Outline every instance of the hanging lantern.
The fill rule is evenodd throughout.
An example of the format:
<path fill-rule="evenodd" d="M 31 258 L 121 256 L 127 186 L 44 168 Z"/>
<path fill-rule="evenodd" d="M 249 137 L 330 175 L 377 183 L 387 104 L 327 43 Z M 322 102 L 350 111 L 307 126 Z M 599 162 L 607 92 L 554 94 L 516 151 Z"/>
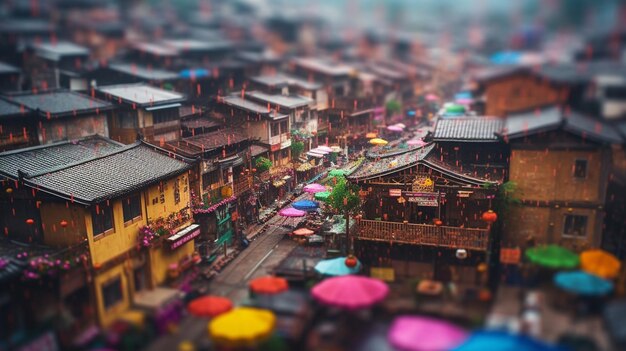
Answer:
<path fill-rule="evenodd" d="M 435 218 L 433 221 L 434 225 L 439 227 L 440 226 L 444 225 L 443 224 L 443 223 L 439 218 Z"/>
<path fill-rule="evenodd" d="M 8 194 L 10 194 L 14 191 L 13 190 L 12 188 L 8 188 L 4 191 Z"/>
<path fill-rule="evenodd" d="M 60 222 L 60 226 L 64 228 L 67 227 L 68 223 L 66 220 L 61 220 Z"/>
<path fill-rule="evenodd" d="M 349 255 L 345 260 L 345 264 L 347 267 L 352 268 L 356 267 L 356 266 L 358 262 L 357 258 L 353 255 Z"/>
<path fill-rule="evenodd" d="M 496 213 L 490 209 L 482 214 L 481 219 L 485 222 L 486 222 L 490 224 L 494 223 L 497 219 L 498 218 Z"/>
<path fill-rule="evenodd" d="M 479 273 L 483 273 L 487 271 L 488 267 L 486 263 L 481 263 L 477 265 L 477 270 Z"/>
<path fill-rule="evenodd" d="M 25 223 L 29 225 L 32 225 L 36 222 L 31 218 L 29 218 L 25 220 Z"/>
<path fill-rule="evenodd" d="M 462 260 L 466 259 L 468 254 L 466 249 L 457 249 L 456 252 L 456 258 Z"/>

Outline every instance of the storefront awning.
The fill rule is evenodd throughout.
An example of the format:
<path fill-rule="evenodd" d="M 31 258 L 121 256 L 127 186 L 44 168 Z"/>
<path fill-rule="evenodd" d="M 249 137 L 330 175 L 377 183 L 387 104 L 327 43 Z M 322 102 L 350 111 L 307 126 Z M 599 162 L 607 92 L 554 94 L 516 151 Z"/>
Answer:
<path fill-rule="evenodd" d="M 307 154 L 308 156 L 318 158 L 323 158 L 324 156 L 324 154 L 318 153 L 312 151 L 308 151 Z"/>
<path fill-rule="evenodd" d="M 198 224 L 192 224 L 187 227 L 173 235 L 167 238 L 168 243 L 170 243 L 170 248 L 175 249 L 179 247 L 196 237 L 200 234 L 200 228 Z"/>

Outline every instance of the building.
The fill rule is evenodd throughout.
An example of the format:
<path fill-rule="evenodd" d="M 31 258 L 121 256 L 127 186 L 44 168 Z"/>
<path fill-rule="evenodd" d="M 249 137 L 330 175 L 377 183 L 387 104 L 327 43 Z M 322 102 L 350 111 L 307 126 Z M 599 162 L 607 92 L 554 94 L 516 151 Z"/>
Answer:
<path fill-rule="evenodd" d="M 146 308 L 157 301 L 164 309 L 177 292 L 157 287 L 191 265 L 195 238 L 199 233 L 198 225 L 192 224 L 189 183 L 191 160 L 182 158 L 140 141 L 130 145 L 123 145 L 106 138 L 94 137 L 73 142 L 65 142 L 0 153 L 0 171 L 4 179 L 2 195 L 3 208 L 13 209 L 4 213 L 1 221 L 9 239 L 25 243 L 24 250 L 32 250 L 30 245 L 41 244 L 61 252 L 55 264 L 60 265 L 67 261 L 67 268 L 42 265 L 34 273 L 33 279 L 46 278 L 53 275 L 48 270 L 52 267 L 62 276 L 73 267 L 71 279 L 61 286 L 61 299 L 79 290 L 83 291 L 81 300 L 66 302 L 96 306 L 91 321 L 83 321 L 85 327 L 94 322 L 102 326 L 109 325 L 132 308 L 151 314 Z"/>
<path fill-rule="evenodd" d="M 21 73 L 20 69 L 4 62 L 0 62 L 0 91 L 4 91 L 8 92 L 15 91 L 19 91 L 21 88 L 21 83 L 20 76 L 21 78 Z"/>
<path fill-rule="evenodd" d="M 511 217 L 516 219 L 507 224 L 503 239 L 503 246 L 513 247 L 522 246 L 530 239 L 537 243 L 556 243 L 579 249 L 590 246 L 597 247 L 601 244 L 609 172 L 611 165 L 611 144 L 621 144 L 623 140 L 616 130 L 606 124 L 577 112 L 563 111 L 560 107 L 554 106 L 510 115 L 505 122 L 501 137 L 510 145 L 509 180 L 516 184 L 516 195 L 522 204 L 511 209 Z"/>
<path fill-rule="evenodd" d="M 148 84 L 129 84 L 101 86 L 96 89 L 102 97 L 120 105 L 110 118 L 110 138 L 125 143 L 131 143 L 136 140 L 139 134 L 149 141 L 160 143 L 180 139 L 180 118 L 179 109 L 186 100 L 182 94 L 157 88 Z"/>
<path fill-rule="evenodd" d="M 31 44 L 24 60 L 24 71 L 31 78 L 33 87 L 40 89 L 50 89 L 62 87 L 71 90 L 87 90 L 86 80 L 79 76 L 78 73 L 85 69 L 90 55 L 88 48 L 66 41 L 58 41 L 60 42 L 35 43 Z"/>
<path fill-rule="evenodd" d="M 18 125 L 13 127 L 22 129 L 13 131 L 21 134 L 21 138 L 34 138 L 29 144 L 46 144 L 66 140 L 74 140 L 93 135 L 109 136 L 109 125 L 108 120 L 114 107 L 111 103 L 86 95 L 61 89 L 34 92 L 9 93 L 1 98 L 15 105 L 19 106 L 22 117 L 17 121 Z"/>
<path fill-rule="evenodd" d="M 6 151 L 18 148 L 32 145 L 36 145 L 38 141 L 32 121 L 28 121 L 31 111 L 18 105 L 9 102 L 5 100 L 0 99 L 0 151 Z"/>

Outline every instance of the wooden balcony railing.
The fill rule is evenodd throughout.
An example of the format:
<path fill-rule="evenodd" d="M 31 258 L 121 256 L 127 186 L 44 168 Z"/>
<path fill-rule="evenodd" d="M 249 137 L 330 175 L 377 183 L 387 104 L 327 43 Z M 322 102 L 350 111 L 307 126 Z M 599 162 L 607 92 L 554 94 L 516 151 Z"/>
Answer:
<path fill-rule="evenodd" d="M 484 251 L 487 250 L 489 233 L 488 229 L 474 228 L 463 228 L 444 226 L 438 227 L 434 225 L 368 220 L 361 220 L 357 221 L 356 234 L 356 238 L 363 240 L 379 241 L 410 244 L 464 249 Z"/>
<path fill-rule="evenodd" d="M 233 184 L 234 192 L 234 196 L 238 196 L 250 189 L 252 189 L 252 186 L 253 182 L 252 177 L 248 176 L 242 176 L 235 180 Z"/>

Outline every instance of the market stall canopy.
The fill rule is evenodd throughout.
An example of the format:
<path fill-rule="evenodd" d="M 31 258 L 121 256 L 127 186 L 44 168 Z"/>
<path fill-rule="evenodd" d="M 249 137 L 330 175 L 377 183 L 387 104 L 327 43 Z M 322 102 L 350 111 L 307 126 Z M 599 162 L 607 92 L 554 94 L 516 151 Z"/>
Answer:
<path fill-rule="evenodd" d="M 525 255 L 531 262 L 544 267 L 555 269 L 570 269 L 578 267 L 579 263 L 579 257 L 573 252 L 563 247 L 551 244 L 553 245 L 534 247 L 526 250 Z"/>
<path fill-rule="evenodd" d="M 580 261 L 582 270 L 605 279 L 613 279 L 617 277 L 621 269 L 621 262 L 613 255 L 603 250 L 597 249 L 593 249 L 582 252 L 580 256 Z"/>
<path fill-rule="evenodd" d="M 307 155 L 311 157 L 320 158 L 322 158 L 326 155 L 323 153 L 318 153 L 313 150 L 311 150 L 307 152 Z"/>
<path fill-rule="evenodd" d="M 407 145 L 414 146 L 423 146 L 427 144 L 427 143 L 420 139 L 414 139 L 407 141 Z"/>
<path fill-rule="evenodd" d="M 377 133 L 369 132 L 370 133 L 366 133 L 366 138 L 368 139 L 372 139 L 377 137 Z"/>
<path fill-rule="evenodd" d="M 292 202 L 292 207 L 299 210 L 306 211 L 313 211 L 319 208 L 319 204 L 317 202 L 309 200 L 300 200 L 293 203 Z"/>
<path fill-rule="evenodd" d="M 230 299 L 224 297 L 216 296 L 212 296 L 210 295 L 197 298 L 193 300 L 188 304 L 187 309 L 189 312 L 191 314 L 198 317 L 214 317 L 231 310 L 233 305 Z"/>
<path fill-rule="evenodd" d="M 613 283 L 609 281 L 588 273 L 581 271 L 575 271 L 571 272 L 560 272 L 554 276 L 554 282 L 558 287 L 572 294 L 584 296 L 604 296 L 610 293 L 613 289 Z"/>
<path fill-rule="evenodd" d="M 309 193 L 316 193 L 326 191 L 325 185 L 324 187 L 323 185 L 316 183 L 306 185 L 303 189 L 303 191 Z"/>
<path fill-rule="evenodd" d="M 327 191 L 323 191 L 321 192 L 315 193 L 315 195 L 314 196 L 316 200 L 325 201 L 328 199 L 331 193 Z"/>
<path fill-rule="evenodd" d="M 398 351 L 420 351 L 443 350 L 449 350 L 462 344 L 469 336 L 467 332 L 459 327 L 446 321 L 427 317 L 409 316 L 402 316 L 395 318 L 388 332 L 388 339 L 391 345 Z"/>
<path fill-rule="evenodd" d="M 317 148 L 312 149 L 308 152 L 312 152 L 317 154 L 321 154 L 325 155 L 331 152 L 331 151 L 329 147 L 328 150 L 324 148 L 323 150 L 322 147 L 319 147 Z"/>
<path fill-rule="evenodd" d="M 506 332 L 496 331 L 479 331 L 474 333 L 462 344 L 458 347 L 452 349 L 452 351 L 483 351 L 487 350 L 510 351 L 566 351 L 558 347 L 542 342 L 521 334 L 511 334 Z"/>
<path fill-rule="evenodd" d="M 322 151 L 327 152 L 329 153 L 333 151 L 332 148 L 325 145 L 323 145 L 318 147 L 315 149 Z"/>
<path fill-rule="evenodd" d="M 270 337 L 276 325 L 276 318 L 274 314 L 268 310 L 245 307 L 239 307 L 217 317 L 210 322 L 208 326 L 209 336 L 215 343 L 228 347 L 237 348 L 254 347 Z"/>
<path fill-rule="evenodd" d="M 303 217 L 307 214 L 305 213 L 307 212 L 299 210 L 292 207 L 288 207 L 280 210 L 278 214 L 283 217 Z"/>
<path fill-rule="evenodd" d="M 365 277 L 353 275 L 328 278 L 314 286 L 311 291 L 313 298 L 322 304 L 334 307 L 351 310 L 366 308 L 370 307 L 382 301 L 389 294 L 389 287 L 381 280 Z"/>
<path fill-rule="evenodd" d="M 309 229 L 305 228 L 301 228 L 294 231 L 293 232 L 294 235 L 301 236 L 309 236 L 314 234 L 315 232 Z"/>
<path fill-rule="evenodd" d="M 402 132 L 403 130 L 404 129 L 396 125 L 391 125 L 393 126 L 389 126 L 388 125 L 387 130 L 395 132 Z"/>
<path fill-rule="evenodd" d="M 288 283 L 286 279 L 278 277 L 272 276 L 263 276 L 250 281 L 249 286 L 252 291 L 257 294 L 277 294 L 288 290 Z"/>
<path fill-rule="evenodd" d="M 343 276 L 357 273 L 361 270 L 362 266 L 361 262 L 355 259 L 357 264 L 353 267 L 348 267 L 346 263 L 347 257 L 336 257 L 338 258 L 324 260 L 320 261 L 316 264 L 314 268 L 316 272 L 322 275 L 331 276 Z"/>
<path fill-rule="evenodd" d="M 375 138 L 368 141 L 373 145 L 387 145 L 388 143 L 389 142 L 385 140 L 380 138 Z"/>

